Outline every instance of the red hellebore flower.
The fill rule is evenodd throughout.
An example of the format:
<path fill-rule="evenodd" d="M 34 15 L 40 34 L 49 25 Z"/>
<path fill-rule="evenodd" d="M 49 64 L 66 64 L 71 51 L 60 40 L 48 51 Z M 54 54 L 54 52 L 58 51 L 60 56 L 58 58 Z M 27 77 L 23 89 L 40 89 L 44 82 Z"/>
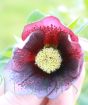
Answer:
<path fill-rule="evenodd" d="M 14 50 L 13 55 L 8 65 L 7 64 L 7 68 L 5 71 L 5 76 L 7 83 L 7 84 L 8 89 L 13 86 L 14 82 L 16 84 L 15 91 L 16 93 L 25 94 L 33 94 L 38 96 L 41 97 L 55 98 L 57 96 L 65 90 L 69 88 L 72 84 L 79 76 L 81 72 L 83 63 L 83 53 L 78 41 L 78 37 L 69 29 L 62 24 L 56 17 L 52 16 L 49 16 L 37 22 L 32 23 L 25 26 L 22 35 L 22 39 L 24 44 L 21 48 L 19 47 L 18 47 Z M 19 90 L 17 90 L 17 85 L 19 88 Z M 10 86 L 8 86 L 9 83 Z"/>

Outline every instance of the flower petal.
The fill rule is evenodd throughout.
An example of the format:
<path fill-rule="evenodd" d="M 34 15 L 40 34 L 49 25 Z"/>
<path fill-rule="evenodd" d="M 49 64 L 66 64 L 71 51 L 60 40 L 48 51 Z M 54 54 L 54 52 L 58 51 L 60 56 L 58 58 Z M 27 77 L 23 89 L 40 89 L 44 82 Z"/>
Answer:
<path fill-rule="evenodd" d="M 30 34 L 32 32 L 41 28 L 42 27 L 51 27 L 53 24 L 53 27 L 55 27 L 59 28 L 63 31 L 71 35 L 72 40 L 73 40 L 77 41 L 78 39 L 73 33 L 73 32 L 62 24 L 59 19 L 53 16 L 49 16 L 37 22 L 29 24 L 25 26 L 22 34 L 22 39 L 25 40 Z"/>
<path fill-rule="evenodd" d="M 66 59 L 62 60 L 65 61 L 70 57 L 71 59 L 73 57 L 79 59 L 83 53 L 79 44 L 78 41 L 76 42 L 72 40 L 69 34 L 64 32 L 60 32 L 59 35 L 59 41 L 58 50 L 62 51 L 61 52 L 62 57 Z"/>
<path fill-rule="evenodd" d="M 66 80 L 70 82 L 72 81 L 80 75 L 82 69 L 81 68 L 82 64 L 83 66 L 83 53 L 81 48 L 78 42 L 75 42 L 70 39 L 72 38 L 69 38 L 69 34 L 62 32 L 61 32 L 59 36 L 60 37 L 59 40 L 58 50 L 60 50 L 63 61 L 61 67 L 59 71 L 58 70 L 56 74 L 59 75 L 59 74 L 63 76 L 64 78 L 64 82 Z"/>
<path fill-rule="evenodd" d="M 12 69 L 10 70 L 18 71 L 19 72 L 24 70 L 24 66 L 29 63 L 32 62 L 34 62 L 35 58 L 35 55 L 24 49 L 20 49 L 19 48 L 15 49 L 12 57 L 7 66 L 7 68 Z"/>
<path fill-rule="evenodd" d="M 29 36 L 28 42 L 24 45 L 23 49 L 25 49 L 32 53 L 35 53 L 35 55 L 38 51 L 39 53 L 39 50 L 43 48 L 44 44 L 44 33 L 42 31 L 38 30 L 36 31 L 31 33 L 30 38 Z"/>
<path fill-rule="evenodd" d="M 6 78 L 6 81 L 5 81 L 7 85 L 6 86 L 6 90 L 10 89 L 9 88 L 9 86 L 13 88 L 13 84 L 14 85 L 14 89 L 13 91 L 17 94 L 32 94 L 36 95 L 35 94 L 39 97 L 45 97 L 51 94 L 54 89 L 55 89 L 55 85 L 56 85 L 54 80 L 52 79 L 54 78 L 52 78 L 46 74 L 45 74 L 40 70 L 38 69 L 40 68 L 36 68 L 38 67 L 32 64 L 29 64 L 25 66 L 24 70 L 19 73 L 19 72 L 12 71 L 12 70 L 7 68 L 7 69 L 4 74 Z"/>
<path fill-rule="evenodd" d="M 7 86 L 6 88 L 9 89 L 9 85 L 12 88 L 15 82 L 15 93 L 26 94 L 33 94 L 38 96 L 39 97 L 45 97 L 54 98 L 59 95 L 60 95 L 60 93 L 67 89 L 68 89 L 72 82 L 78 78 L 82 69 L 83 61 L 83 53 L 80 46 L 78 42 L 78 39 L 72 31 L 63 25 L 62 24 L 56 17 L 50 16 L 31 24 L 26 25 L 22 34 L 22 37 L 23 41 L 28 38 L 27 42 L 25 41 L 26 42 L 22 48 L 22 49 L 17 48 L 14 52 L 11 60 L 7 66 L 4 75 L 5 73 L 5 75 Z M 37 66 L 34 61 L 35 59 L 35 57 L 38 51 L 43 48 L 45 44 L 54 44 L 58 45 L 57 47 L 61 54 L 63 62 L 62 60 L 62 63 L 60 69 L 54 72 L 55 73 L 48 74 L 44 72 L 40 69 Z M 50 37 L 53 36 L 54 34 L 54 37 Z M 56 29 L 57 31 L 54 30 Z"/>

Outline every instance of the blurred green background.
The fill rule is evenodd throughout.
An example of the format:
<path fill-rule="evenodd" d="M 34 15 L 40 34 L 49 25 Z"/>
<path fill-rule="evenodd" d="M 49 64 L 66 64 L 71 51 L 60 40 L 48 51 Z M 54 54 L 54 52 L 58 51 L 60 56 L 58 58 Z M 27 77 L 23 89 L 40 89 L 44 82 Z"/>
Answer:
<path fill-rule="evenodd" d="M 5 63 L 7 63 L 9 56 L 10 58 L 11 53 L 11 49 L 10 47 L 14 45 L 16 42 L 14 36 L 21 36 L 21 33 L 25 24 L 26 24 L 28 17 L 34 10 L 38 10 L 44 13 L 45 14 L 50 15 L 54 15 L 58 17 L 64 24 L 68 26 L 70 24 L 75 20 L 76 20 L 72 26 L 71 27 L 71 28 L 74 32 L 80 36 L 85 37 L 87 40 L 88 38 L 88 4 L 88 0 L 53 0 L 13 0 L 0 0 L 0 69 L 2 69 Z M 77 103 L 77 105 L 88 105 L 88 82 L 88 77 L 87 79 L 88 73 L 88 69 L 86 66 L 86 76 L 83 87 L 82 92 Z M 81 30 L 80 32 L 78 31 Z"/>

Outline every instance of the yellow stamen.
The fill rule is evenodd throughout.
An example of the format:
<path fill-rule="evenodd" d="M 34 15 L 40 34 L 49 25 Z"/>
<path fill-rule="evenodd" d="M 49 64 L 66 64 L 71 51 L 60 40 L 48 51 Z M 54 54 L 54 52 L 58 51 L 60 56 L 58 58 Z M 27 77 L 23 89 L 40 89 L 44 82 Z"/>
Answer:
<path fill-rule="evenodd" d="M 51 47 L 49 48 L 45 48 L 38 52 L 38 53 L 35 59 L 35 64 L 37 64 L 37 66 L 45 72 L 49 74 L 52 72 L 53 72 L 60 68 L 62 60 L 61 56 L 58 50 Z"/>

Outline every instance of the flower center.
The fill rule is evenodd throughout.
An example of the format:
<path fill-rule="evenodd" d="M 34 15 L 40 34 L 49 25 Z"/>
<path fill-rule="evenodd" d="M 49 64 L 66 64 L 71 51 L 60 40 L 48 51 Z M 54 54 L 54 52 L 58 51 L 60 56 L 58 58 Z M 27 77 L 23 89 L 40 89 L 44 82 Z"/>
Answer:
<path fill-rule="evenodd" d="M 61 56 L 58 50 L 51 47 L 49 48 L 44 48 L 38 52 L 38 53 L 35 59 L 35 64 L 37 64 L 37 66 L 45 72 L 49 74 L 52 72 L 53 72 L 60 68 L 62 60 Z"/>

